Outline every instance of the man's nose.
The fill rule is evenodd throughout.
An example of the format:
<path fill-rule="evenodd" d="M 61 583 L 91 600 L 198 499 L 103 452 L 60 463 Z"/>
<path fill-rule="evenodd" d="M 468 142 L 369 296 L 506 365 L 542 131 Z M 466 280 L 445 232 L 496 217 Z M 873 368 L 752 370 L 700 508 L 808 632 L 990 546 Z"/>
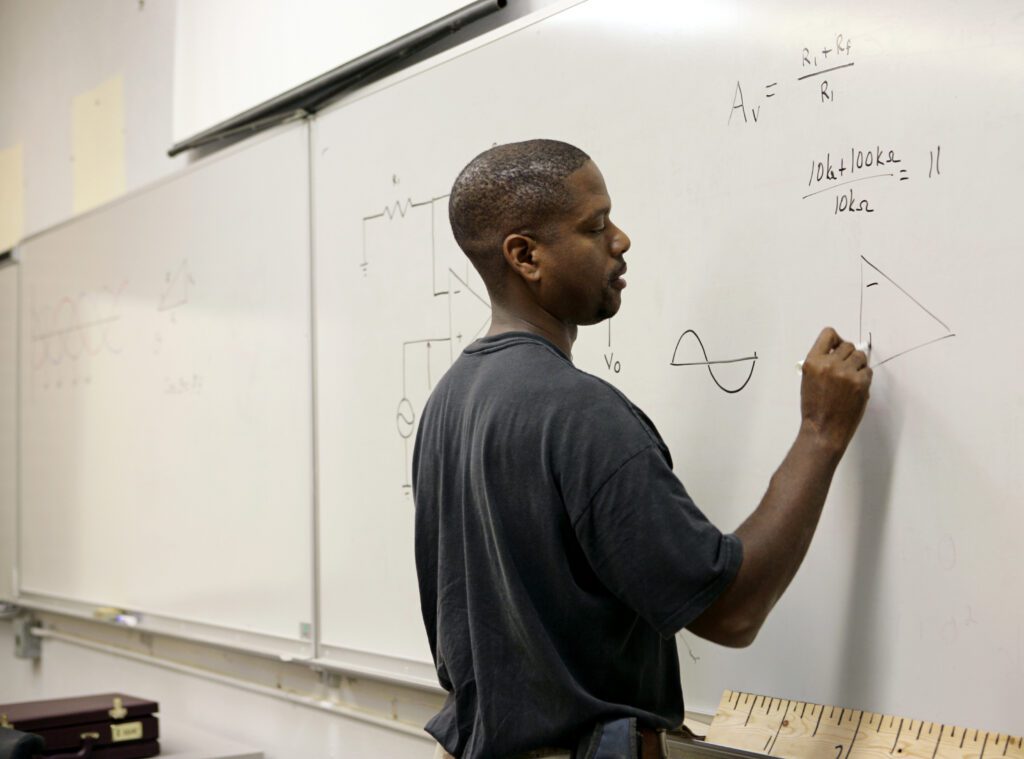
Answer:
<path fill-rule="evenodd" d="M 614 225 L 615 229 L 612 244 L 612 250 L 614 255 L 621 255 L 628 251 L 631 245 L 631 241 L 627 234 L 620 228 Z"/>

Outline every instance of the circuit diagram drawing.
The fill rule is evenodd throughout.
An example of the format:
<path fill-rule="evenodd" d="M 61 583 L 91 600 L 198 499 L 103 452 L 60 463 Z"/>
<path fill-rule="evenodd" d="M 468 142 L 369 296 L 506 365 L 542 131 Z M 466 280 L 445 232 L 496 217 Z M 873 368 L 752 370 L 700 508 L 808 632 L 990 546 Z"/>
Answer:
<path fill-rule="evenodd" d="M 66 385 L 88 384 L 92 381 L 91 361 L 102 354 L 115 355 L 123 351 L 117 326 L 122 317 L 120 299 L 128 283 L 124 281 L 115 286 L 105 285 L 94 290 L 60 296 L 52 302 L 30 306 L 30 317 L 31 366 L 43 389 L 58 389 Z"/>
<path fill-rule="evenodd" d="M 429 248 L 430 280 L 422 282 L 422 293 L 437 305 L 435 311 L 423 319 L 436 326 L 434 330 L 416 333 L 423 325 L 410 325 L 408 337 L 401 344 L 401 390 L 394 414 L 394 424 L 404 449 L 403 491 L 408 495 L 411 490 L 411 440 L 415 431 L 419 412 L 436 383 L 465 347 L 483 334 L 491 318 L 490 304 L 483 283 L 455 242 L 448 224 L 448 194 L 420 200 L 409 198 L 392 202 L 379 212 L 362 217 L 362 258 L 359 264 L 363 277 L 374 277 L 376 257 L 397 252 L 374 242 L 387 237 L 387 228 L 411 224 L 417 253 Z"/>
<path fill-rule="evenodd" d="M 603 355 L 605 366 L 608 371 L 618 375 L 622 369 L 621 360 L 616 359 L 613 349 L 612 338 L 612 320 L 610 317 L 607 321 L 607 351 Z"/>
<path fill-rule="evenodd" d="M 752 355 L 735 358 L 711 360 L 703 343 L 696 330 L 688 329 L 680 335 L 676 342 L 670 362 L 670 366 L 683 367 L 705 367 L 716 386 L 725 393 L 732 394 L 739 393 L 748 385 L 752 378 L 758 357 L 756 351 Z M 729 380 L 719 376 L 730 372 L 733 376 Z M 733 372 L 727 367 L 731 365 L 737 367 L 739 371 Z"/>
<path fill-rule="evenodd" d="M 190 287 L 194 285 L 195 281 L 189 270 L 187 259 L 183 259 L 173 271 L 168 271 L 165 275 L 165 285 L 161 293 L 158 309 L 160 311 L 169 311 L 188 304 Z"/>
<path fill-rule="evenodd" d="M 861 265 L 859 330 L 860 340 L 871 345 L 871 366 L 875 368 L 904 355 L 955 336 L 949 325 L 877 266 L 863 256 L 859 256 Z"/>
<path fill-rule="evenodd" d="M 157 306 L 157 312 L 161 315 L 160 324 L 162 328 L 173 329 L 178 322 L 178 311 L 189 303 L 190 291 L 195 286 L 195 280 L 190 270 L 187 259 L 183 259 L 172 269 L 168 269 L 164 274 L 164 280 Z M 165 337 L 162 329 L 157 329 L 154 333 L 153 353 L 158 355 L 163 350 Z"/>
<path fill-rule="evenodd" d="M 165 370 L 162 380 L 162 393 L 172 396 L 197 395 L 203 391 L 204 379 L 197 369 L 193 358 L 183 352 L 185 336 L 196 326 L 188 316 L 187 306 L 197 297 L 196 280 L 187 258 L 183 258 L 177 263 L 165 270 L 157 304 L 155 326 L 153 337 L 153 353 Z"/>

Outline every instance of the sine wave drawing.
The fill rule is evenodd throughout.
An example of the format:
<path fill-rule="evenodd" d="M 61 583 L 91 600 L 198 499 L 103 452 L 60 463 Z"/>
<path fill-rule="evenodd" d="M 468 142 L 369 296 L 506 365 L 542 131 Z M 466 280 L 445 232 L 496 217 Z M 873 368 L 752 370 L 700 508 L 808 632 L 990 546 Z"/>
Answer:
<path fill-rule="evenodd" d="M 711 360 L 702 340 L 695 330 L 687 329 L 677 340 L 670 362 L 670 366 L 687 367 L 705 367 L 717 387 L 726 393 L 733 394 L 740 392 L 748 385 L 753 375 L 758 357 L 756 350 L 752 355 L 734 358 Z M 742 368 L 737 376 L 730 382 L 716 374 L 715 368 L 727 365 L 742 365 L 750 364 L 744 378 Z M 698 359 L 696 350 L 698 349 L 704 360 Z M 718 374 L 723 374 L 721 367 Z"/>

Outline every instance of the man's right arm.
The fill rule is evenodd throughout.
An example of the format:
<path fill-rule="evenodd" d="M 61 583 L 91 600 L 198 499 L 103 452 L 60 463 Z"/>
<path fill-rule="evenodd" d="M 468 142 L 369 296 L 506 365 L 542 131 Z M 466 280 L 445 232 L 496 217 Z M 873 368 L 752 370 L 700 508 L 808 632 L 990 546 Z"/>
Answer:
<path fill-rule="evenodd" d="M 863 415 L 872 375 L 865 354 L 841 339 L 831 327 L 822 331 L 803 364 L 800 431 L 757 508 L 735 532 L 743 544 L 743 560 L 734 580 L 718 599 L 687 627 L 695 634 L 722 645 L 738 647 L 750 645 L 768 615 L 789 584 L 803 560 L 812 539 L 835 471 Z"/>

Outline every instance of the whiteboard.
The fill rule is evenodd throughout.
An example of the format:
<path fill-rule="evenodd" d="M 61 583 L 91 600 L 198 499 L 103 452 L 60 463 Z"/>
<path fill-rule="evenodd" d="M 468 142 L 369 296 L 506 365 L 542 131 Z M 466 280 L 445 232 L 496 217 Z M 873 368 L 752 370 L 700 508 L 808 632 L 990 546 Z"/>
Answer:
<path fill-rule="evenodd" d="M 0 600 L 12 600 L 15 595 L 17 473 L 17 316 L 18 274 L 15 264 L 0 264 Z"/>
<path fill-rule="evenodd" d="M 23 246 L 20 577 L 22 593 L 127 609 L 137 613 L 266 636 L 266 645 L 307 651 L 312 643 L 312 428 L 309 251 L 308 128 L 300 123 L 185 172 L 167 181 L 27 240 Z"/>
<path fill-rule="evenodd" d="M 1009 332 L 1020 322 L 1019 283 L 1024 276 L 1015 206 L 1020 194 L 1024 19 L 1015 3 L 866 2 L 832 9 L 813 2 L 676 2 L 591 0 L 528 21 L 340 104 L 318 118 L 314 134 L 323 623 L 324 642 L 401 660 L 427 661 L 412 559 L 412 504 L 407 492 L 410 443 L 421 402 L 481 316 L 436 208 L 460 167 L 493 143 L 544 136 L 575 142 L 596 158 L 611 190 L 614 220 L 633 238 L 622 310 L 611 322 L 583 330 L 574 352 L 576 364 L 617 384 L 654 419 L 673 453 L 678 473 L 698 503 L 723 529 L 734 529 L 757 504 L 798 429 L 800 378 L 794 367 L 826 323 L 852 338 L 873 339 L 874 399 L 836 478 L 809 557 L 752 648 L 729 651 L 684 633 L 679 637 L 687 709 L 713 712 L 724 687 L 1019 733 L 1020 689 L 1024 672 L 1024 567 L 1017 544 L 1024 525 L 1020 378 L 1024 360 Z"/>

